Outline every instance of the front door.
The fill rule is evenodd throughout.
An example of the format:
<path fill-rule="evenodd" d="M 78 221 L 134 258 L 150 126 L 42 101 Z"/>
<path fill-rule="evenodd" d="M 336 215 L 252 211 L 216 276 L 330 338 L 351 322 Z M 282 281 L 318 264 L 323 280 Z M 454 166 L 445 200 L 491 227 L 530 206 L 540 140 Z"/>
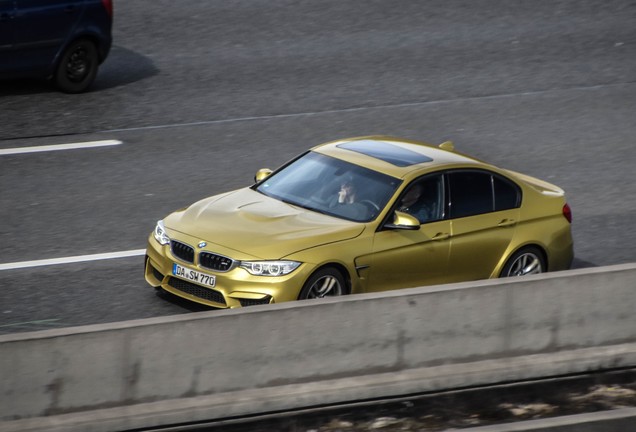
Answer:
<path fill-rule="evenodd" d="M 449 220 L 445 219 L 446 212 L 444 178 L 443 174 L 432 174 L 418 178 L 405 187 L 393 208 L 419 219 L 420 225 L 419 230 L 388 229 L 380 230 L 375 234 L 369 274 L 369 290 L 374 291 L 444 283 L 447 277 L 451 227 Z"/>
<path fill-rule="evenodd" d="M 421 224 L 420 230 L 387 230 L 377 232 L 374 239 L 373 252 L 370 262 L 368 291 L 377 291 L 442 283 L 446 282 L 450 244 L 450 222 L 446 220 Z"/>

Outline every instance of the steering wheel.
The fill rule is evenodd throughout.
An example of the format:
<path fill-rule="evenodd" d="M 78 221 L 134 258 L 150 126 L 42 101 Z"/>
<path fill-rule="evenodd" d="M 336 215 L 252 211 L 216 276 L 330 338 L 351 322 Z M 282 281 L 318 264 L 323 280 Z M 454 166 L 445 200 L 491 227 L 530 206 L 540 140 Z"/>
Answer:
<path fill-rule="evenodd" d="M 380 210 L 379 206 L 375 203 L 372 201 L 368 199 L 364 199 L 364 200 L 359 201 L 360 203 L 368 206 L 373 208 L 374 209 L 379 212 Z"/>

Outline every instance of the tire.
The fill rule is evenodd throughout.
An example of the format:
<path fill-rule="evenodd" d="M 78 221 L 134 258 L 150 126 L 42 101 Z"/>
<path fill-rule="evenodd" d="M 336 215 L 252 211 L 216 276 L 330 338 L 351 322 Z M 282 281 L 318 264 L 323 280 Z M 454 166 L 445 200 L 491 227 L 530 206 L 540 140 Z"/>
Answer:
<path fill-rule="evenodd" d="M 538 247 L 530 246 L 521 249 L 514 253 L 509 259 L 505 265 L 501 273 L 501 277 L 525 276 L 531 274 L 538 274 L 546 272 L 547 270 L 545 259 L 542 252 Z"/>
<path fill-rule="evenodd" d="M 315 272 L 305 283 L 299 295 L 298 300 L 341 296 L 346 294 L 346 287 L 344 278 L 340 271 L 332 267 L 326 267 Z"/>
<path fill-rule="evenodd" d="M 87 39 L 78 39 L 67 46 L 61 56 L 54 75 L 54 83 L 60 90 L 66 93 L 80 93 L 86 91 L 93 82 L 97 74 L 99 63 L 99 58 L 96 45 L 91 41 Z"/>

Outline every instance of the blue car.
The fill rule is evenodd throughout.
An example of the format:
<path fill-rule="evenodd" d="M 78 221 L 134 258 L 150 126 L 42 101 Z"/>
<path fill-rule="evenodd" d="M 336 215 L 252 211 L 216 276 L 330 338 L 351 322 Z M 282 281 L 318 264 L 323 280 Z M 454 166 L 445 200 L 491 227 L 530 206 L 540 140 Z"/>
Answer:
<path fill-rule="evenodd" d="M 78 93 L 86 91 L 94 81 L 100 64 L 107 58 L 112 42 L 113 0 L 0 0 L 0 78 L 22 78 L 27 77 L 51 79 L 60 90 L 69 93 Z"/>

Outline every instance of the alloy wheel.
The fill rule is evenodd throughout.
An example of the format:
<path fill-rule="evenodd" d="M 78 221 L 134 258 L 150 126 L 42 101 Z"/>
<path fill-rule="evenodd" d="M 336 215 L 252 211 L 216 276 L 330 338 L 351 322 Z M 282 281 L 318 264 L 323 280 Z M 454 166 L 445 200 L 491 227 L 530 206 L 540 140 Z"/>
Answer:
<path fill-rule="evenodd" d="M 331 275 L 325 275 L 315 281 L 309 289 L 307 298 L 323 298 L 327 296 L 338 296 L 342 295 L 342 287 L 340 282 L 335 276 Z"/>
<path fill-rule="evenodd" d="M 512 263 L 508 272 L 507 276 L 523 276 L 533 274 L 539 274 L 543 272 L 543 267 L 541 259 L 538 256 L 531 252 L 527 252 L 518 256 Z"/>

